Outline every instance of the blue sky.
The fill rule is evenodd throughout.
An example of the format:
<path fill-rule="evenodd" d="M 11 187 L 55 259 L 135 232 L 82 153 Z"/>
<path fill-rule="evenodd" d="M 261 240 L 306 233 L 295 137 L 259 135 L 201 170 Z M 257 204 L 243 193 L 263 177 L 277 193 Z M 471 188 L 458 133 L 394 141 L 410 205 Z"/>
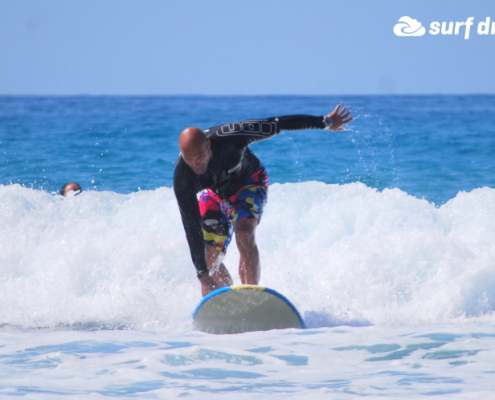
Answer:
<path fill-rule="evenodd" d="M 406 0 L 168 0 L 0 0 L 0 94 L 249 94 L 364 94 L 495 93 L 495 34 L 479 35 L 476 26 L 488 18 L 495 24 L 495 4 L 493 0 L 460 1 Z M 466 22 L 469 17 L 474 17 L 469 39 L 465 39 L 465 26 L 460 26 L 458 35 L 433 35 L 428 32 L 431 22 Z M 427 33 L 419 37 L 395 36 L 393 27 L 403 15 L 421 22 Z"/>

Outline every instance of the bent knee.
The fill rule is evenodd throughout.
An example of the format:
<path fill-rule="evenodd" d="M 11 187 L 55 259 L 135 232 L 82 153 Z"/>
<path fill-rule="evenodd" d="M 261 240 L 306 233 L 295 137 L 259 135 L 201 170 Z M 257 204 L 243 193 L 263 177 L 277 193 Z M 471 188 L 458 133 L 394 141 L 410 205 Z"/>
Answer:
<path fill-rule="evenodd" d="M 259 219 L 253 218 L 249 218 L 247 219 L 243 219 L 239 220 L 234 223 L 234 230 L 237 236 L 238 235 L 242 235 L 246 234 L 247 235 L 252 234 L 254 235 L 256 228 L 259 223 Z"/>

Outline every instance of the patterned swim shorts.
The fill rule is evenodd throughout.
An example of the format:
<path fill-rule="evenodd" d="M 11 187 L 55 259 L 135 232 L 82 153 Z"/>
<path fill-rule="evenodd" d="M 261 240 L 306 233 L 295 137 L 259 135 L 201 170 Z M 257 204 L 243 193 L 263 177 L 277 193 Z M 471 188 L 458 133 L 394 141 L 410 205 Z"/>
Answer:
<path fill-rule="evenodd" d="M 263 212 L 263 207 L 267 202 L 268 178 L 265 168 L 261 165 L 252 175 L 248 181 L 232 196 L 227 199 L 222 199 L 209 189 L 202 191 L 199 198 L 199 207 L 202 220 L 204 237 L 206 245 L 212 246 L 225 253 L 233 235 L 233 223 L 242 219 L 255 218 L 260 220 Z"/>

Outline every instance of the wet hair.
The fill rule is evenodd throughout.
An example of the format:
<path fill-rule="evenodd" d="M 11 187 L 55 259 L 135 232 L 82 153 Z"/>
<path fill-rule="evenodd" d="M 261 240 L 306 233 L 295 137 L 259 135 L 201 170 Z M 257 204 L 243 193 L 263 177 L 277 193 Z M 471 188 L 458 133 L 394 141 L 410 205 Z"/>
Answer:
<path fill-rule="evenodd" d="M 61 187 L 60 191 L 60 195 L 65 196 L 66 194 L 66 190 L 68 186 L 72 185 L 75 187 L 70 190 L 72 190 L 76 192 L 75 195 L 77 195 L 81 193 L 82 192 L 82 188 L 81 187 L 78 183 L 74 182 L 67 182 Z"/>

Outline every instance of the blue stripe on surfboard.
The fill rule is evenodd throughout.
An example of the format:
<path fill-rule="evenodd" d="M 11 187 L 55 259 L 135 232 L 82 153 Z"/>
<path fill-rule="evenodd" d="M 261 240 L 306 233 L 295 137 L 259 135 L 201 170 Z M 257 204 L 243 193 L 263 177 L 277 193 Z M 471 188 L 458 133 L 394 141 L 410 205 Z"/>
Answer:
<path fill-rule="evenodd" d="M 284 301 L 292 310 L 295 313 L 299 320 L 303 329 L 306 329 L 306 325 L 299 312 L 295 307 L 286 297 L 274 290 L 269 288 L 265 288 L 265 291 L 274 295 Z"/>

